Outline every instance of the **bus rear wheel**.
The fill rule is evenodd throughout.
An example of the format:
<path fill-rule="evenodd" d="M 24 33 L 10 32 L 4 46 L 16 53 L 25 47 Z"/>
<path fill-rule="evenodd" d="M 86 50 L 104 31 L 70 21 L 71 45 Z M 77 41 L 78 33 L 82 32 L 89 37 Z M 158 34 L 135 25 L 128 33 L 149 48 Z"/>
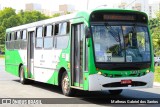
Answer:
<path fill-rule="evenodd" d="M 66 96 L 73 96 L 75 93 L 75 89 L 74 89 L 70 87 L 70 83 L 69 78 L 67 72 L 64 72 L 62 76 L 61 82 L 61 86 L 63 94 Z"/>
<path fill-rule="evenodd" d="M 120 95 L 121 94 L 123 90 L 121 89 L 117 90 L 109 90 L 110 94 L 115 95 Z"/>
<path fill-rule="evenodd" d="M 25 78 L 24 67 L 22 65 L 20 68 L 20 83 L 25 84 L 27 83 L 27 79 Z"/>

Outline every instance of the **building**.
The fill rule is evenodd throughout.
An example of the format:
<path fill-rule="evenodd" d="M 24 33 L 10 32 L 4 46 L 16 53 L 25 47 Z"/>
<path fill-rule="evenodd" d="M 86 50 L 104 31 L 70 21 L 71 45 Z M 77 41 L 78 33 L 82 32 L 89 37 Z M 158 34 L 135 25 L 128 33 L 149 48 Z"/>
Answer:
<path fill-rule="evenodd" d="M 59 10 L 60 12 L 64 12 L 65 15 L 67 12 L 74 12 L 75 11 L 75 7 L 72 5 L 66 4 L 62 4 L 64 5 L 59 5 Z"/>
<path fill-rule="evenodd" d="M 42 8 L 41 13 L 46 15 L 47 16 L 51 16 L 55 13 L 53 11 L 45 9 L 43 9 Z"/>
<path fill-rule="evenodd" d="M 121 2 L 118 7 L 119 8 L 126 9 L 130 9 L 140 11 L 147 13 L 148 16 L 149 14 L 149 8 L 148 1 L 150 0 L 136 0 L 132 1 L 128 0 L 121 0 Z"/>
<path fill-rule="evenodd" d="M 118 7 L 119 8 L 125 9 L 127 5 L 127 3 L 126 2 L 122 2 Z"/>
<path fill-rule="evenodd" d="M 37 11 L 41 11 L 42 9 L 40 4 L 32 3 L 27 3 L 29 4 L 25 4 L 25 10 L 27 11 L 31 11 L 36 10 Z"/>

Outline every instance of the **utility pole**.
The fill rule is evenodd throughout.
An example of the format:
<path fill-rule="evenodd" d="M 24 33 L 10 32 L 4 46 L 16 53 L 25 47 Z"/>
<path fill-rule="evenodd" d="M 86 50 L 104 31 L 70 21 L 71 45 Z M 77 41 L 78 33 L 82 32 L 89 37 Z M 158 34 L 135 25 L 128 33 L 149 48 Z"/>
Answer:
<path fill-rule="evenodd" d="M 89 4 L 89 0 L 87 0 L 87 9 L 88 11 Z"/>

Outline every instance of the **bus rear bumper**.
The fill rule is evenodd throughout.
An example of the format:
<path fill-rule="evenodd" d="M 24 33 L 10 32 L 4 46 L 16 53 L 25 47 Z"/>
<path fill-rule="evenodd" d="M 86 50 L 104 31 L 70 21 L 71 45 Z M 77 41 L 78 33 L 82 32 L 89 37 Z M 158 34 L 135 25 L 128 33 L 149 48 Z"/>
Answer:
<path fill-rule="evenodd" d="M 153 87 L 153 82 L 154 74 L 153 72 L 149 72 L 149 73 L 143 76 L 139 77 L 131 77 L 115 78 L 111 78 L 103 76 L 104 75 L 94 74 L 89 76 L 89 91 L 94 91 L 109 90 L 125 89 L 141 88 L 149 88 Z M 121 84 L 121 80 L 132 80 L 132 84 L 128 85 L 124 84 Z"/>

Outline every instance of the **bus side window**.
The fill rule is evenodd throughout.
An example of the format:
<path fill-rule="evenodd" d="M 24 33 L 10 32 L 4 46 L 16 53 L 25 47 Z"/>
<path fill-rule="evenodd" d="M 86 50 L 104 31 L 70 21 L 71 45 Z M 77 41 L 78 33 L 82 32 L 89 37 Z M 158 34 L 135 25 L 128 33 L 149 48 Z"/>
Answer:
<path fill-rule="evenodd" d="M 38 48 L 43 48 L 43 27 L 37 27 L 36 34 L 36 43 L 35 47 Z"/>
<path fill-rule="evenodd" d="M 54 31 L 54 35 L 58 35 L 59 31 L 59 24 L 56 24 L 55 27 Z"/>
<path fill-rule="evenodd" d="M 9 48 L 10 37 L 10 33 L 7 33 L 6 36 L 6 48 L 9 49 L 10 47 Z"/>
<path fill-rule="evenodd" d="M 59 49 L 63 49 L 67 48 L 69 39 L 69 33 L 68 35 L 69 31 L 69 26 L 70 28 L 69 24 L 70 26 L 69 22 L 61 22 L 63 23 L 56 24 L 55 27 L 55 34 L 54 32 L 55 36 L 55 48 Z"/>
<path fill-rule="evenodd" d="M 46 27 L 45 25 L 44 32 L 44 48 L 47 49 L 54 47 L 53 46 L 53 25 L 47 25 Z"/>
<path fill-rule="evenodd" d="M 26 49 L 27 47 L 27 32 L 28 31 L 24 30 L 20 33 L 20 37 L 21 41 L 20 39 L 20 45 L 21 49 Z"/>
<path fill-rule="evenodd" d="M 18 31 L 16 32 L 15 45 L 15 49 L 20 49 L 20 31 Z"/>
<path fill-rule="evenodd" d="M 9 39 L 8 37 L 9 43 L 9 49 L 11 49 L 11 31 L 9 34 Z"/>
<path fill-rule="evenodd" d="M 10 48 L 10 49 L 14 49 L 14 46 L 15 34 L 16 33 L 12 32 L 11 35 Z"/>

